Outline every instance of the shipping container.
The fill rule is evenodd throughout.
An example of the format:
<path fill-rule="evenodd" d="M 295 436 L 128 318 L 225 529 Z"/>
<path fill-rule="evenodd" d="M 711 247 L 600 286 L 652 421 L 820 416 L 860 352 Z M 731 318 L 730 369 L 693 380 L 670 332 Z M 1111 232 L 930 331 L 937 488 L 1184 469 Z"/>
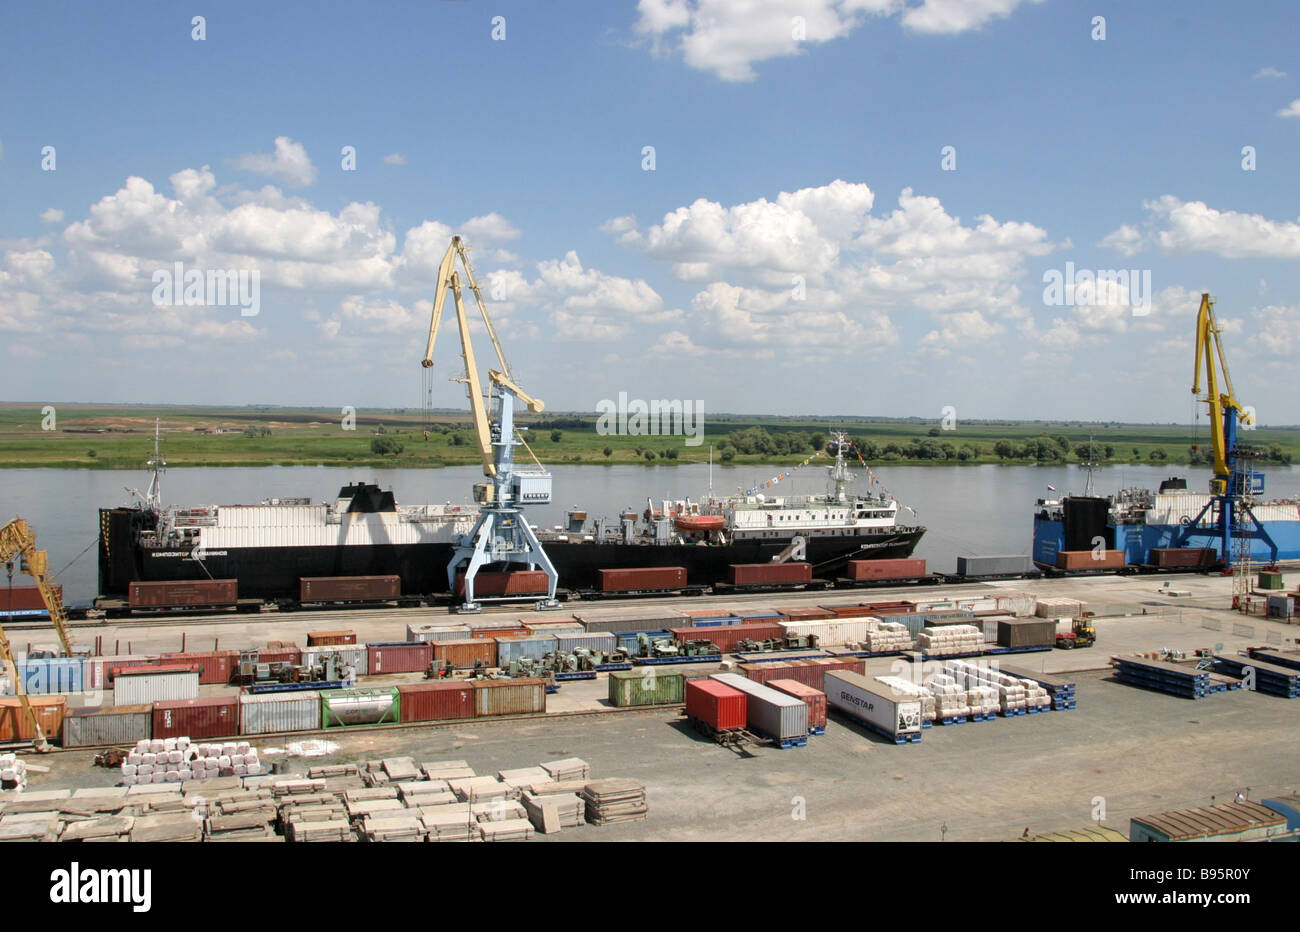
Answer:
<path fill-rule="evenodd" d="M 829 605 L 821 606 L 822 609 L 830 613 L 831 617 L 838 618 L 867 617 L 872 616 L 870 611 L 864 605 Z"/>
<path fill-rule="evenodd" d="M 153 707 L 150 703 L 131 706 L 99 707 L 89 707 L 67 710 L 63 721 L 62 746 L 68 748 L 114 745 L 125 747 L 134 746 L 137 741 L 152 738 Z"/>
<path fill-rule="evenodd" d="M 809 730 L 809 708 L 804 701 L 733 673 L 712 674 L 711 678 L 746 694 L 746 721 L 749 729 L 780 741 L 808 736 Z"/>
<path fill-rule="evenodd" d="M 754 623 L 777 622 L 787 620 L 787 616 L 783 613 L 775 610 L 744 610 L 737 613 L 742 623 L 747 624 Z"/>
<path fill-rule="evenodd" d="M 314 646 L 301 649 L 301 661 L 304 666 L 313 667 L 321 665 L 324 657 L 331 654 L 337 654 L 341 661 L 342 665 L 352 667 L 355 674 L 360 675 L 368 669 L 367 649 L 365 645 L 342 644 L 338 645 Z"/>
<path fill-rule="evenodd" d="M 740 639 L 759 640 L 783 637 L 784 633 L 780 623 L 757 623 L 755 624 L 737 624 L 724 626 L 701 628 L 669 628 L 671 636 L 681 642 L 692 640 L 708 640 L 717 645 L 723 653 L 735 652 Z"/>
<path fill-rule="evenodd" d="M 743 586 L 764 585 L 790 585 L 810 582 L 812 578 L 811 564 L 804 562 L 786 562 L 788 563 L 730 564 L 728 570 L 728 580 L 731 584 Z"/>
<path fill-rule="evenodd" d="M 683 617 L 692 620 L 703 618 L 729 616 L 733 614 L 730 610 L 726 609 L 712 608 L 714 609 L 696 609 L 682 610 L 678 613 Z"/>
<path fill-rule="evenodd" d="M 159 701 L 196 699 L 198 695 L 199 679 L 197 668 L 192 665 L 167 665 L 118 669 L 114 682 L 114 706 L 133 705 Z"/>
<path fill-rule="evenodd" d="M 557 642 L 557 651 L 570 652 L 582 648 L 608 655 L 618 648 L 616 635 L 608 632 L 593 632 L 584 631 L 575 633 L 559 633 L 555 635 Z"/>
<path fill-rule="evenodd" d="M 545 571 L 535 570 L 516 570 L 508 572 L 479 571 L 475 577 L 474 592 L 476 598 L 535 595 L 544 595 L 548 592 L 549 580 Z M 464 572 L 457 572 L 454 594 L 461 597 L 464 593 Z"/>
<path fill-rule="evenodd" d="M 540 713 L 546 712 L 546 697 L 544 681 L 534 678 L 516 678 L 501 680 L 473 680 L 475 717 Z"/>
<path fill-rule="evenodd" d="M 685 682 L 685 710 L 688 715 L 703 722 L 716 731 L 725 731 L 745 728 L 747 719 L 747 698 L 746 694 L 730 686 L 712 679 L 694 679 Z"/>
<path fill-rule="evenodd" d="M 436 641 L 432 643 L 432 662 L 441 670 L 449 660 L 454 669 L 472 669 L 480 662 L 487 667 L 496 667 L 498 663 L 497 643 L 493 640 L 468 638 L 459 640 Z"/>
<path fill-rule="evenodd" d="M 1057 627 L 1056 621 L 1051 619 L 1023 618 L 999 620 L 997 630 L 997 642 L 1000 646 L 1013 648 L 1040 646 L 1054 646 Z"/>
<path fill-rule="evenodd" d="M 892 695 L 888 687 L 871 681 L 862 675 L 845 671 L 829 672 L 825 678 L 825 690 L 828 706 L 835 708 L 852 718 L 891 738 L 914 736 L 919 739 L 922 728 L 922 705 L 921 700 Z"/>
<path fill-rule="evenodd" d="M 407 641 L 429 643 L 441 640 L 455 640 L 464 639 L 472 636 L 472 630 L 469 626 L 462 624 L 407 624 Z"/>
<path fill-rule="evenodd" d="M 411 684 L 404 684 L 397 687 L 400 697 L 403 722 L 421 722 L 471 718 L 475 716 L 474 687 L 470 681 L 433 681 Z"/>
<path fill-rule="evenodd" d="M 240 735 L 254 735 L 318 730 L 321 726 L 321 693 L 317 691 L 294 692 L 245 695 L 239 696 Z"/>
<path fill-rule="evenodd" d="M 400 694 L 396 687 L 368 687 L 327 691 L 320 692 L 321 724 L 323 728 L 363 725 L 396 724 L 401 722 Z"/>
<path fill-rule="evenodd" d="M 356 645 L 357 637 L 354 631 L 348 630 L 339 630 L 335 631 L 327 631 L 307 632 L 307 643 L 309 647 L 320 646 Z"/>
<path fill-rule="evenodd" d="M 497 646 L 497 664 L 503 668 L 508 667 L 512 661 L 524 659 L 540 660 L 546 653 L 555 650 L 557 642 L 553 635 L 529 635 L 525 636 L 498 637 L 494 640 Z"/>
<path fill-rule="evenodd" d="M 128 603 L 131 608 L 188 608 L 232 606 L 236 604 L 238 588 L 236 579 L 146 582 L 133 581 L 128 584 Z"/>
<path fill-rule="evenodd" d="M 9 617 L 48 617 L 48 610 L 39 589 L 34 586 L 0 587 L 0 616 Z M 52 587 L 61 605 L 62 603 L 62 585 L 53 585 Z"/>
<path fill-rule="evenodd" d="M 369 675 L 381 675 L 401 673 L 422 672 L 427 670 L 432 660 L 432 644 L 421 642 L 392 642 L 367 645 L 367 671 Z"/>
<path fill-rule="evenodd" d="M 808 606 L 781 607 L 779 611 L 790 621 L 805 621 L 826 619 L 836 617 L 834 613 L 823 608 Z"/>
<path fill-rule="evenodd" d="M 699 617 L 692 619 L 691 627 L 700 628 L 707 628 L 738 625 L 742 624 L 741 620 L 738 616 L 730 615 L 711 615 L 709 616 Z"/>
<path fill-rule="evenodd" d="M 521 626 L 514 627 L 500 627 L 478 628 L 470 630 L 465 636 L 476 640 L 494 640 L 499 637 L 526 637 L 529 632 Z"/>
<path fill-rule="evenodd" d="M 1121 550 L 1104 550 L 1098 551 L 1084 550 L 1082 551 L 1058 551 L 1056 564 L 1057 568 L 1072 571 L 1097 570 L 1110 570 L 1123 568 L 1126 564 L 1125 552 Z"/>
<path fill-rule="evenodd" d="M 1207 568 L 1215 565 L 1220 561 L 1214 548 L 1151 548 L 1149 555 L 1149 562 L 1157 567 L 1168 568 Z"/>
<path fill-rule="evenodd" d="M 896 559 L 859 560 L 849 560 L 847 564 L 847 578 L 857 581 L 887 579 L 905 579 L 926 576 L 926 563 L 925 559 L 898 558 Z"/>
<path fill-rule="evenodd" d="M 589 631 L 605 631 L 617 634 L 640 631 L 661 630 L 671 626 L 681 626 L 691 623 L 681 612 L 670 610 L 652 610 L 648 607 L 639 606 L 633 610 L 624 609 L 583 612 L 578 616 L 585 629 Z"/>
<path fill-rule="evenodd" d="M 42 695 L 79 693 L 87 689 L 85 678 L 86 659 L 81 657 L 27 659 L 16 663 L 16 676 L 28 695 Z"/>
<path fill-rule="evenodd" d="M 178 664 L 198 667 L 199 683 L 203 685 L 225 685 L 231 683 L 239 667 L 239 651 L 213 651 L 209 652 L 185 652 L 165 653 L 160 656 L 165 664 Z"/>
<path fill-rule="evenodd" d="M 22 700 L 17 697 L 0 697 L 0 743 L 33 742 L 36 736 L 32 721 L 22 707 Z M 53 696 L 30 696 L 28 701 L 34 713 L 42 735 L 51 741 L 60 740 L 67 707 L 67 696 L 57 695 Z"/>
<path fill-rule="evenodd" d="M 334 603 L 390 601 L 401 596 L 401 580 L 399 575 L 377 575 L 373 576 L 300 577 L 300 601 L 304 603 Z"/>
<path fill-rule="evenodd" d="M 608 683 L 608 698 L 610 703 L 617 707 L 675 704 L 684 702 L 684 674 L 667 672 L 653 666 L 647 666 L 635 670 L 610 672 Z"/>
<path fill-rule="evenodd" d="M 161 664 L 161 658 L 155 655 L 137 654 L 126 654 L 99 658 L 89 658 L 86 662 L 84 675 L 88 688 L 95 689 L 111 688 L 117 673 L 120 669 L 147 666 L 157 666 Z"/>
<path fill-rule="evenodd" d="M 161 739 L 184 736 L 197 740 L 238 736 L 239 729 L 239 709 L 236 697 L 199 698 L 175 701 L 155 702 L 153 710 L 153 739 Z"/>
<path fill-rule="evenodd" d="M 622 591 L 669 590 L 683 588 L 687 583 L 687 573 L 684 567 L 645 567 L 639 568 L 598 569 L 598 588 L 602 591 Z"/>
<path fill-rule="evenodd" d="M 580 623 L 571 620 L 567 621 L 532 623 L 524 623 L 523 629 L 527 634 L 550 635 L 556 635 L 563 633 L 583 632 L 585 630 Z"/>
<path fill-rule="evenodd" d="M 998 576 L 1024 575 L 1031 571 L 1031 558 L 1026 555 L 1001 555 L 997 556 L 958 556 L 957 561 L 957 576 Z"/>
<path fill-rule="evenodd" d="M 916 603 L 905 600 L 897 601 L 880 601 L 861 603 L 861 607 L 867 610 L 869 614 L 877 616 L 908 614 L 916 611 Z"/>
<path fill-rule="evenodd" d="M 824 730 L 827 722 L 827 708 L 826 695 L 822 690 L 811 687 L 799 681 L 788 679 L 775 679 L 767 681 L 766 686 L 803 701 L 808 706 L 808 727 L 810 732 L 819 732 Z"/>
<path fill-rule="evenodd" d="M 866 660 L 861 658 L 810 658 L 783 662 L 742 663 L 737 665 L 738 671 L 747 678 L 760 683 L 767 684 L 776 679 L 794 680 L 812 688 L 824 691 L 825 675 L 830 672 L 844 671 L 865 674 Z"/>

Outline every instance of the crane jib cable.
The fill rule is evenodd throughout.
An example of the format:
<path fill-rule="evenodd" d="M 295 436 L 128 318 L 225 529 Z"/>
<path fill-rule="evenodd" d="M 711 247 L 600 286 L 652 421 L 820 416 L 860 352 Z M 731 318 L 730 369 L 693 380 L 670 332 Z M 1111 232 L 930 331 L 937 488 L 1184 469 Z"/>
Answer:
<path fill-rule="evenodd" d="M 99 538 L 95 537 L 81 552 L 56 572 L 51 574 L 51 578 L 57 578 L 83 556 L 93 547 L 99 542 Z"/>

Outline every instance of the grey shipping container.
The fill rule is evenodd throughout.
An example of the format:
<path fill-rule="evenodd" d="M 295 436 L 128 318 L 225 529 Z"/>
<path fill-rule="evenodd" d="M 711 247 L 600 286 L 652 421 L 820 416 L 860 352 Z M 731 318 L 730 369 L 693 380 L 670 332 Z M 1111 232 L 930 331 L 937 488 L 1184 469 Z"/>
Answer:
<path fill-rule="evenodd" d="M 586 630 L 616 633 L 651 630 L 664 630 L 670 627 L 682 626 L 686 621 L 683 615 L 677 612 L 656 612 L 645 610 L 643 614 L 614 614 L 596 613 L 577 615 Z"/>
<path fill-rule="evenodd" d="M 315 690 L 311 691 L 250 695 L 240 695 L 239 700 L 239 734 L 251 735 L 316 730 L 321 727 L 321 693 Z"/>
<path fill-rule="evenodd" d="M 152 738 L 153 709 L 151 704 L 141 704 L 110 707 L 88 707 L 68 710 L 63 721 L 62 747 L 66 748 L 111 745 L 130 747 L 140 740 Z"/>
<path fill-rule="evenodd" d="M 163 670 L 159 672 L 119 673 L 114 679 L 114 706 L 134 705 L 159 701 L 198 699 L 199 672 L 174 672 Z"/>
<path fill-rule="evenodd" d="M 613 706 L 620 707 L 673 704 L 684 702 L 685 688 L 685 677 L 682 673 L 666 672 L 655 665 L 632 670 L 610 672 L 608 682 L 608 699 Z"/>
<path fill-rule="evenodd" d="M 511 661 L 525 658 L 540 660 L 544 654 L 556 649 L 556 637 L 552 635 L 533 635 L 524 637 L 500 637 L 496 639 L 498 647 L 498 666 L 507 667 Z"/>
<path fill-rule="evenodd" d="M 367 667 L 367 649 L 365 645 L 328 645 L 326 646 L 308 647 L 302 648 L 302 664 L 308 666 L 316 666 L 321 662 L 321 658 L 330 654 L 338 654 L 345 665 L 350 665 L 358 675 L 366 673 Z"/>
<path fill-rule="evenodd" d="M 471 637 L 472 628 L 463 624 L 440 625 L 428 624 L 412 625 L 408 624 L 406 641 L 411 642 L 431 642 L 441 640 L 457 640 Z"/>
<path fill-rule="evenodd" d="M 808 736 L 808 706 L 805 701 L 750 680 L 736 673 L 713 674 L 711 678 L 746 694 L 747 727 L 780 740 Z"/>
<path fill-rule="evenodd" d="M 1051 619 L 1022 618 L 1004 619 L 998 622 L 997 644 L 1004 647 L 1013 647 L 1050 646 L 1054 645 L 1057 625 L 1056 621 Z"/>
<path fill-rule="evenodd" d="M 957 557 L 957 575 L 962 576 L 1021 575 L 1031 571 L 1031 558 L 1026 555 L 1002 555 L 998 556 L 985 556 Z"/>
<path fill-rule="evenodd" d="M 570 652 L 580 647 L 609 654 L 617 648 L 617 639 L 615 634 L 607 632 L 581 632 L 577 633 L 556 633 L 557 650 Z"/>
<path fill-rule="evenodd" d="M 913 734 L 919 738 L 922 727 L 922 705 L 920 700 L 891 695 L 888 687 L 872 681 L 861 675 L 847 671 L 828 671 L 824 678 L 824 688 L 829 706 L 838 710 L 892 739 Z"/>

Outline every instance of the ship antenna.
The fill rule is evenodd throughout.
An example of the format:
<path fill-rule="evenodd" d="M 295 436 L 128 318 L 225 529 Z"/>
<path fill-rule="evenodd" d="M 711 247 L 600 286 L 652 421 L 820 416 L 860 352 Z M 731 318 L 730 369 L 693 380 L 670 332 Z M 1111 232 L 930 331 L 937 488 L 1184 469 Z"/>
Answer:
<path fill-rule="evenodd" d="M 155 426 L 154 450 L 152 459 L 146 464 L 152 467 L 153 473 L 145 500 L 146 508 L 157 513 L 162 511 L 161 488 L 161 478 L 166 466 L 160 451 L 160 419 L 156 418 Z"/>
<path fill-rule="evenodd" d="M 1084 497 L 1094 497 L 1094 472 L 1096 464 L 1094 460 L 1094 435 L 1090 434 L 1088 453 L 1088 460 L 1083 464 L 1086 469 L 1086 480 L 1084 493 Z"/>

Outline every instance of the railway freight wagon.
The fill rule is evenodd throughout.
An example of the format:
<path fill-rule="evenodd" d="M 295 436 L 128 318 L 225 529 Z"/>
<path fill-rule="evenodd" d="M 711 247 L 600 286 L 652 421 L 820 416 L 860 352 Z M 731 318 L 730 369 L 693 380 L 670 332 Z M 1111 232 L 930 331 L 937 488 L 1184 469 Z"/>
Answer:
<path fill-rule="evenodd" d="M 399 601 L 401 597 L 401 577 L 395 574 L 378 575 L 321 577 L 301 577 L 299 591 L 299 605 L 363 605 Z"/>
<path fill-rule="evenodd" d="M 128 606 L 133 611 L 156 611 L 197 610 L 235 607 L 238 602 L 238 581 L 234 579 L 214 579 L 182 582 L 130 582 L 128 589 Z"/>

